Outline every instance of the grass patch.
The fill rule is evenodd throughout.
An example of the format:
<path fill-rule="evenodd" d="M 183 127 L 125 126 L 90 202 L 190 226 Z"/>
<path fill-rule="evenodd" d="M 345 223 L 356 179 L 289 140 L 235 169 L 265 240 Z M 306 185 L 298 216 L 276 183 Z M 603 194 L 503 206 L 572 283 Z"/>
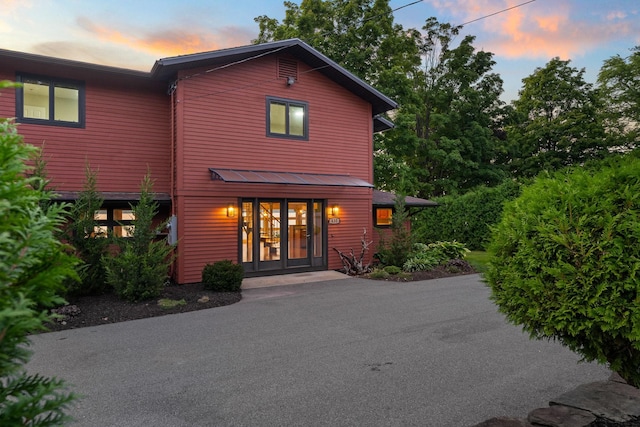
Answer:
<path fill-rule="evenodd" d="M 490 258 L 490 254 L 485 251 L 471 251 L 466 254 L 464 259 L 470 263 L 474 268 L 477 271 L 481 273 L 486 271 L 488 267 Z"/>
<path fill-rule="evenodd" d="M 186 305 L 186 301 L 183 299 L 179 300 L 175 300 L 163 298 L 163 299 L 158 300 L 158 304 L 161 308 L 168 309 L 180 306 L 182 306 Z"/>

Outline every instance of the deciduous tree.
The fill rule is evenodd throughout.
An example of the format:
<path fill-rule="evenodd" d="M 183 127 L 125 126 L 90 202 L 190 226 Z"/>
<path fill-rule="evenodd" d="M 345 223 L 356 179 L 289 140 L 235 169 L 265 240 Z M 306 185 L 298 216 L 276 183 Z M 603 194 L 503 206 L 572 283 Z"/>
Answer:
<path fill-rule="evenodd" d="M 507 128 L 509 144 L 508 165 L 514 176 L 534 176 L 543 170 L 553 171 L 568 166 L 580 164 L 588 160 L 600 158 L 608 155 L 608 149 L 605 139 L 604 129 L 598 116 L 598 99 L 592 85 L 584 80 L 585 69 L 578 70 L 570 65 L 570 61 L 554 58 L 543 67 L 535 70 L 533 74 L 523 79 L 523 87 L 519 94 L 519 98 L 512 103 L 513 108 Z"/>
<path fill-rule="evenodd" d="M 617 148 L 626 149 L 637 148 L 640 144 L 640 46 L 636 46 L 628 57 L 624 58 L 619 55 L 613 56 L 605 61 L 598 75 L 599 92 L 601 97 L 603 120 L 607 131 L 613 139 L 611 145 Z"/>

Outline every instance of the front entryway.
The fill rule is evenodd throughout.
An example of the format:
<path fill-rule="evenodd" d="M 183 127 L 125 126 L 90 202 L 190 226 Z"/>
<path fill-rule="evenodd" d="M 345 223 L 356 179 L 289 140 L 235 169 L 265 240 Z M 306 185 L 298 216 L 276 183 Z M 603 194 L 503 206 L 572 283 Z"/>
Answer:
<path fill-rule="evenodd" d="M 246 273 L 265 273 L 272 274 L 291 270 L 304 271 L 323 269 L 327 268 L 326 241 L 326 227 L 324 218 L 325 200 L 273 199 L 243 199 L 240 225 L 240 254 Z"/>

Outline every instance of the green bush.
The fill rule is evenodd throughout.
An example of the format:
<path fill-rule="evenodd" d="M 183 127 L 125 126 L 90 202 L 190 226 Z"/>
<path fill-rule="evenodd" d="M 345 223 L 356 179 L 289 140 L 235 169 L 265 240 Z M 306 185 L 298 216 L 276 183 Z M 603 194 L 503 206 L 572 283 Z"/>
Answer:
<path fill-rule="evenodd" d="M 375 279 L 386 279 L 390 277 L 390 273 L 389 273 L 383 269 L 374 269 L 369 275 L 370 278 Z"/>
<path fill-rule="evenodd" d="M 403 265 L 403 270 L 408 272 L 423 271 L 428 271 L 452 259 L 461 259 L 469 251 L 463 243 L 455 242 L 437 242 L 429 244 L 419 243 L 414 244 L 412 254 Z"/>
<path fill-rule="evenodd" d="M 55 237 L 55 232 L 64 222 L 67 205 L 49 203 L 52 195 L 44 190 L 45 184 L 39 177 L 28 177 L 29 171 L 25 164 L 38 149 L 24 143 L 13 122 L 7 119 L 0 119 L 0 255 L 0 346 L 0 426 L 44 426 L 61 425 L 70 418 L 64 413 L 75 396 L 64 391 L 66 386 L 63 380 L 46 378 L 32 372 L 28 374 L 23 366 L 29 361 L 32 352 L 27 349 L 29 342 L 28 335 L 45 329 L 44 324 L 53 318 L 45 308 L 65 303 L 59 295 L 63 290 L 63 282 L 66 278 L 75 276 L 74 268 L 79 260 L 69 255 L 70 250 Z M 0 82 L 0 89 L 11 86 L 5 82 Z"/>
<path fill-rule="evenodd" d="M 520 194 L 520 184 L 512 180 L 508 180 L 495 187 L 480 187 L 461 196 L 448 196 L 434 199 L 439 203 L 438 207 L 423 210 L 414 217 L 412 229 L 418 241 L 428 242 L 441 241 L 453 241 L 464 242 L 467 247 L 472 250 L 483 250 L 490 237 L 490 227 L 496 224 L 500 219 L 504 202 L 513 199 Z"/>
<path fill-rule="evenodd" d="M 406 224 L 409 218 L 405 205 L 404 196 L 398 195 L 396 197 L 391 226 L 391 235 L 387 237 L 381 233 L 377 252 L 374 256 L 384 265 L 401 267 L 411 254 L 413 242 L 413 238 Z"/>
<path fill-rule="evenodd" d="M 158 214 L 158 204 L 152 200 L 152 184 L 149 172 L 142 181 L 140 199 L 137 205 L 132 206 L 134 217 L 130 229 L 133 236 L 126 238 L 116 238 L 115 242 L 119 248 L 118 253 L 113 256 L 103 256 L 102 261 L 106 271 L 106 279 L 120 297 L 129 301 L 139 301 L 154 298 L 160 295 L 167 281 L 169 269 L 173 259 L 173 247 L 167 244 L 165 240 L 156 240 L 157 233 L 164 228 L 166 223 L 153 226 L 153 218 Z"/>
<path fill-rule="evenodd" d="M 522 325 L 532 338 L 557 340 L 589 361 L 606 363 L 632 385 L 640 385 L 640 160 L 628 156 L 600 168 L 587 170 L 577 169 L 539 178 L 517 199 L 506 206 L 503 219 L 494 229 L 490 250 L 492 257 L 485 277 L 492 291 L 491 297 L 510 322 Z"/>
<path fill-rule="evenodd" d="M 384 267 L 384 271 L 391 275 L 396 275 L 402 272 L 402 268 L 395 266 L 391 265 L 393 266 L 388 266 Z"/>
<path fill-rule="evenodd" d="M 222 292 L 227 291 L 232 292 L 236 292 L 240 291 L 244 273 L 243 265 L 239 264 L 235 264 L 230 260 L 223 260 L 205 265 L 202 272 L 202 282 L 205 288 L 205 289 Z"/>
<path fill-rule="evenodd" d="M 69 212 L 65 226 L 59 233 L 59 238 L 74 247 L 76 256 L 83 261 L 75 268 L 81 280 L 67 280 L 65 284 L 69 295 L 92 295 L 104 293 L 108 288 L 106 281 L 106 274 L 101 258 L 107 253 L 107 249 L 110 242 L 105 234 L 97 231 L 98 222 L 95 218 L 96 212 L 101 208 L 103 200 L 97 190 L 97 172 L 93 170 L 87 165 L 85 171 L 85 182 L 83 186 L 83 190 Z"/>

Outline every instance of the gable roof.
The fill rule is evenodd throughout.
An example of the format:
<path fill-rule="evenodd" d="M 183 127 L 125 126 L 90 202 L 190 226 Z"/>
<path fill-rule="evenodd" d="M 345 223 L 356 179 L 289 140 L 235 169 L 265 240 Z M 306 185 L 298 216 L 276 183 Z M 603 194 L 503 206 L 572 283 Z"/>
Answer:
<path fill-rule="evenodd" d="M 295 38 L 285 40 L 198 53 L 165 58 L 156 61 L 151 71 L 151 77 L 165 79 L 173 78 L 179 70 L 202 67 L 215 67 L 235 62 L 248 60 L 278 52 L 288 53 L 298 58 L 330 79 L 372 104 L 372 112 L 374 116 L 396 108 L 398 104 L 389 98 L 300 39 Z"/>

